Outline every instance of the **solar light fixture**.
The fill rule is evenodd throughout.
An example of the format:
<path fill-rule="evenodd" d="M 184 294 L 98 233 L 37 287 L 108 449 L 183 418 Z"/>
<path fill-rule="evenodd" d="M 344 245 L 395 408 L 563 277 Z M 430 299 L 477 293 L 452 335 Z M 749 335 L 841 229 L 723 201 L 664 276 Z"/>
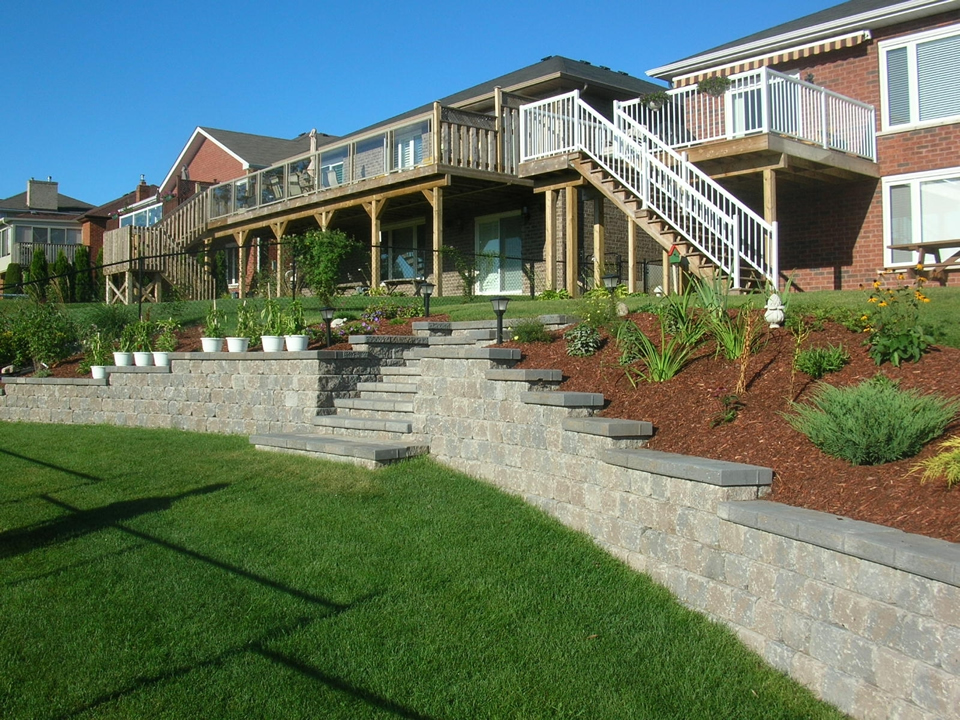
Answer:
<path fill-rule="evenodd" d="M 435 289 L 435 284 L 425 281 L 420 284 L 420 289 L 424 299 L 424 317 L 429 318 L 430 316 L 430 298 Z"/>
<path fill-rule="evenodd" d="M 607 274 L 602 277 L 602 279 L 604 286 L 608 291 L 612 293 L 619 284 L 619 276 L 616 274 Z"/>
<path fill-rule="evenodd" d="M 332 344 L 331 324 L 335 313 L 335 308 L 328 306 L 326 306 L 320 309 L 320 314 L 326 326 L 326 347 L 330 347 Z"/>
<path fill-rule="evenodd" d="M 497 316 L 497 328 L 496 339 L 497 345 L 501 345 L 503 342 L 503 318 L 509 302 L 509 298 L 500 296 L 491 299 L 492 307 Z"/>

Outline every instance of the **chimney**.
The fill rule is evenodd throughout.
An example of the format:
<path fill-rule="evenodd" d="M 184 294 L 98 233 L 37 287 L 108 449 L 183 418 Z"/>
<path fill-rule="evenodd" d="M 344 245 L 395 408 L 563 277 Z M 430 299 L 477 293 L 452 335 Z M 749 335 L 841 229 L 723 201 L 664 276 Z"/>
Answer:
<path fill-rule="evenodd" d="M 50 180 L 49 176 L 47 181 L 38 181 L 32 178 L 28 181 L 26 202 L 27 206 L 30 210 L 58 211 L 58 182 Z"/>
<path fill-rule="evenodd" d="M 150 196 L 149 187 L 145 181 L 145 176 L 141 173 L 139 185 L 136 187 L 135 200 L 138 203 Z"/>

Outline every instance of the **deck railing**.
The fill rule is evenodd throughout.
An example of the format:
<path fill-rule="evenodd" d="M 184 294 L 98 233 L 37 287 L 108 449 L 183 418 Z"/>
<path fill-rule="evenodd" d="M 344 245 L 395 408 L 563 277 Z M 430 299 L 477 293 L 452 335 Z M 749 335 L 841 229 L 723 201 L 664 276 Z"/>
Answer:
<path fill-rule="evenodd" d="M 106 232 L 104 236 L 104 273 L 110 275 L 127 272 L 161 273 L 170 284 L 181 290 L 192 299 L 208 299 L 214 297 L 214 281 L 209 269 L 192 254 L 184 251 L 184 242 L 175 243 L 161 223 L 150 227 L 127 226 Z"/>
<path fill-rule="evenodd" d="M 766 68 L 730 76 L 730 87 L 720 96 L 700 92 L 695 85 L 666 91 L 671 101 L 663 104 L 638 99 L 619 104 L 620 110 L 675 149 L 717 140 L 730 139 L 765 133 L 777 134 L 876 161 L 876 116 L 872 106 L 791 76 Z"/>
<path fill-rule="evenodd" d="M 573 152 L 584 152 L 633 193 L 641 202 L 671 226 L 688 242 L 731 278 L 734 287 L 741 287 L 742 263 L 753 267 L 772 282 L 777 282 L 775 227 L 768 225 L 756 241 L 743 246 L 740 235 L 744 220 L 735 213 L 740 209 L 728 196 L 717 192 L 715 183 L 650 133 L 631 125 L 629 134 L 609 121 L 580 99 L 578 91 L 521 107 L 521 160 L 526 161 Z"/>
<path fill-rule="evenodd" d="M 67 260 L 72 263 L 75 258 L 75 253 L 81 245 L 77 243 L 54 243 L 32 242 L 13 242 L 11 249 L 11 262 L 20 264 L 25 269 L 30 267 L 35 249 L 41 249 L 44 253 L 50 267 L 55 263 L 61 250 L 63 251 Z"/>

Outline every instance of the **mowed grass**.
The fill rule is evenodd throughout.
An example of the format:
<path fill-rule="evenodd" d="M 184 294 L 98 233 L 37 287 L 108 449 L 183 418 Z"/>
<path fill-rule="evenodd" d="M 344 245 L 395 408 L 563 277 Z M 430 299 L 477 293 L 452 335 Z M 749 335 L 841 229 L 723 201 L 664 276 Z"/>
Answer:
<path fill-rule="evenodd" d="M 587 718 L 833 718 L 841 716 L 784 676 L 766 667 L 726 630 L 677 605 L 666 591 L 515 497 L 422 458 L 377 472 L 307 458 L 254 451 L 244 438 L 122 428 L 1 423 L 0 445 L 0 717 L 7 718 Z"/>

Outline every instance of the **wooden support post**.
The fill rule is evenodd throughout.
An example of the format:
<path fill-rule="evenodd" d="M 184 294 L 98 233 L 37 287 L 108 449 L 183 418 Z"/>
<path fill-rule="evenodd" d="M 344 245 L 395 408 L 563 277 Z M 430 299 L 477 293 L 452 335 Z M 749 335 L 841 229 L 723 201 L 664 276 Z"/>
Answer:
<path fill-rule="evenodd" d="M 565 238 L 566 260 L 566 288 L 571 297 L 579 297 L 578 278 L 578 237 L 579 233 L 578 210 L 578 190 L 576 186 L 567 186 L 565 194 L 565 211 L 566 217 Z"/>
<path fill-rule="evenodd" d="M 545 193 L 545 243 L 544 254 L 546 267 L 545 280 L 545 289 L 556 290 L 557 278 L 556 266 L 557 262 L 557 229 L 556 214 L 558 194 L 555 189 L 547 189 Z"/>
<path fill-rule="evenodd" d="M 374 198 L 362 204 L 371 219 L 371 260 L 370 264 L 371 282 L 371 287 L 376 287 L 380 285 L 381 271 L 380 223 L 380 217 L 386 205 L 386 199 Z"/>
<path fill-rule="evenodd" d="M 762 174 L 763 180 L 764 215 L 764 219 L 773 226 L 777 221 L 777 178 L 775 170 L 771 168 L 769 169 L 764 169 Z M 770 258 L 774 257 L 776 250 L 768 245 L 765 249 L 765 257 Z M 779 289 L 779 278 L 775 278 L 776 285 L 775 289 Z"/>
<path fill-rule="evenodd" d="M 670 277 L 672 270 L 669 260 L 669 255 L 667 249 L 664 249 L 662 255 L 662 290 L 664 295 L 670 295 Z"/>
<path fill-rule="evenodd" d="M 277 260 L 276 289 L 277 287 L 276 297 L 280 297 L 284 278 L 284 251 L 282 241 L 283 236 L 288 225 L 288 221 L 281 221 L 275 224 L 271 224 L 271 228 L 275 236 L 277 244 Z"/>
<path fill-rule="evenodd" d="M 628 292 L 633 293 L 637 292 L 636 262 L 637 248 L 637 225 L 633 217 L 628 215 L 627 217 L 628 225 L 628 275 L 627 282 Z"/>
<path fill-rule="evenodd" d="M 434 102 L 433 107 L 433 144 L 433 163 L 438 165 L 441 161 L 442 143 L 442 109 L 439 102 Z"/>
<path fill-rule="evenodd" d="M 594 209 L 593 238 L 593 254 L 595 259 L 594 266 L 594 287 L 603 287 L 603 276 L 605 273 L 605 235 L 604 198 L 599 196 L 593 201 Z"/>
<path fill-rule="evenodd" d="M 316 220 L 321 231 L 327 231 L 332 223 L 333 218 L 336 212 L 336 208 L 332 210 L 322 210 L 314 213 L 314 217 Z"/>
<path fill-rule="evenodd" d="M 443 278 L 441 249 L 443 244 L 443 187 L 435 187 L 429 190 L 422 190 L 423 194 L 432 207 L 432 252 L 433 282 L 435 286 L 434 295 L 442 297 Z"/>
<path fill-rule="evenodd" d="M 246 279 L 248 250 L 247 246 L 250 230 L 240 230 L 234 234 L 238 244 L 238 282 L 239 280 L 238 294 L 239 298 L 245 298 L 247 282 Z"/>
<path fill-rule="evenodd" d="M 495 134 L 497 147 L 496 162 L 496 172 L 504 172 L 503 157 L 503 107 L 502 88 L 496 85 L 494 96 L 496 125 Z"/>

